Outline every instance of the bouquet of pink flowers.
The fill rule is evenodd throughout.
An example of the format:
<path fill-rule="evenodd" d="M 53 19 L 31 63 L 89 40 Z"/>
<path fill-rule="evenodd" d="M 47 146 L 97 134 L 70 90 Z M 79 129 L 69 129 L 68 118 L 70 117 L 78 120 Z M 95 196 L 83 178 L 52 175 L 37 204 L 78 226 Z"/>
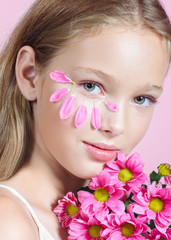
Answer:
<path fill-rule="evenodd" d="M 54 212 L 57 216 L 63 227 L 67 228 L 69 233 L 68 240 L 112 240 L 116 239 L 123 240 L 141 240 L 145 239 L 154 240 L 171 240 L 171 166 L 168 164 L 161 164 L 158 168 L 158 173 L 153 171 L 150 175 L 150 177 L 143 172 L 144 163 L 142 161 L 138 153 L 133 154 L 127 160 L 125 155 L 121 152 L 118 152 L 116 160 L 107 163 L 102 171 L 97 176 L 93 177 L 87 187 L 83 188 L 77 192 L 77 198 L 72 192 L 68 192 L 66 196 L 61 200 L 58 201 L 57 207 L 55 207 Z"/>

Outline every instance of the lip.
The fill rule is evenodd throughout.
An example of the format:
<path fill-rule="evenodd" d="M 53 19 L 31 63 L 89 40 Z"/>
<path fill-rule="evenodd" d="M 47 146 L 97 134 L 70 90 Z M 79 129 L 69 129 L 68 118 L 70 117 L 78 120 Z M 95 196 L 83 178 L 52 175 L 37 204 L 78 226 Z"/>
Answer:
<path fill-rule="evenodd" d="M 115 159 L 118 149 L 114 146 L 113 145 L 109 145 L 102 143 L 93 143 L 83 142 L 85 146 L 86 151 L 95 159 L 98 160 L 105 162 L 111 161 L 111 160 Z"/>

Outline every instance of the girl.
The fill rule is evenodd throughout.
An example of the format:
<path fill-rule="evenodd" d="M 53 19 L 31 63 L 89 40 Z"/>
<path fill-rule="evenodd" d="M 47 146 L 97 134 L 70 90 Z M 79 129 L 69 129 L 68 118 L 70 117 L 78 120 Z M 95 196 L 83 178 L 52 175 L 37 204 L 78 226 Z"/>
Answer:
<path fill-rule="evenodd" d="M 58 199 L 62 198 L 68 191 L 75 191 L 86 183 L 86 180 L 98 174 L 102 169 L 105 163 L 115 159 L 118 150 L 122 151 L 127 155 L 145 134 L 151 119 L 155 103 L 161 94 L 163 82 L 169 67 L 171 51 L 170 45 L 171 37 L 171 27 L 167 17 L 157 0 L 93 0 L 37 0 L 17 27 L 2 54 L 0 62 L 0 98 L 0 175 L 1 179 L 0 192 L 0 239 L 12 240 L 38 240 L 67 239 L 67 233 L 62 230 L 52 210 Z"/>

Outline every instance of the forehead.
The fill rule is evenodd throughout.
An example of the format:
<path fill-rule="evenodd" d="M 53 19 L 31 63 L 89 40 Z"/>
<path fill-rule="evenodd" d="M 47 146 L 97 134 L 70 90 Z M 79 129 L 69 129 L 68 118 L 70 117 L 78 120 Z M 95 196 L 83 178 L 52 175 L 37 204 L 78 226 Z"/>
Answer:
<path fill-rule="evenodd" d="M 135 29 L 137 30 L 126 29 L 119 27 L 111 27 L 105 29 L 99 34 L 89 37 L 85 37 L 77 41 L 54 59 L 52 64 L 54 69 L 58 66 L 64 68 L 67 72 L 73 69 L 86 68 L 90 68 L 104 72 L 120 81 L 127 78 L 135 80 L 139 78 L 144 80 L 152 81 L 153 78 L 161 84 L 161 79 L 163 80 L 166 74 L 169 64 L 166 43 L 157 35 L 145 29 Z"/>

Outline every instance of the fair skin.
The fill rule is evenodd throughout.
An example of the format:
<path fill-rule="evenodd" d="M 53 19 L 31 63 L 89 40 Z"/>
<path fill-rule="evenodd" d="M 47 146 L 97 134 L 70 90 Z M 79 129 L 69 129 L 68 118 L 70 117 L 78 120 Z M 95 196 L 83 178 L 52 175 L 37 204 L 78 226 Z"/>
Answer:
<path fill-rule="evenodd" d="M 12 178 L 2 183 L 13 187 L 23 195 L 30 203 L 44 226 L 55 239 L 66 239 L 66 234 L 60 227 L 51 209 L 67 191 L 74 191 L 86 183 L 84 179 L 89 179 L 101 171 L 105 162 L 97 159 L 86 151 L 85 142 L 89 144 L 103 143 L 122 151 L 127 155 L 142 138 L 146 131 L 150 122 L 154 108 L 154 102 L 161 96 L 163 81 L 168 68 L 168 59 L 166 47 L 162 40 L 154 33 L 141 29 L 133 31 L 129 29 L 111 27 L 103 30 L 100 34 L 85 38 L 65 49 L 65 51 L 55 57 L 44 72 L 37 72 L 35 66 L 35 55 L 32 47 L 24 46 L 19 52 L 16 65 L 17 82 L 24 96 L 33 103 L 35 127 L 35 144 L 31 157 L 25 166 Z M 12 239 L 39 240 L 38 233 L 35 224 L 23 204 L 10 193 L 5 190 L 0 190 L 1 199 L 0 212 L 1 217 L 0 222 L 0 238 L 8 240 Z M 65 86 L 51 80 L 49 73 L 55 70 L 62 71 L 77 83 L 74 87 L 77 93 L 76 102 L 77 108 L 85 98 L 88 111 L 88 119 L 82 127 L 76 128 L 73 123 L 75 111 L 70 118 L 63 120 L 58 116 L 63 100 L 57 103 L 52 103 L 48 100 L 54 92 Z M 96 101 L 102 120 L 102 125 L 99 130 L 92 128 L 90 118 L 92 107 Z M 108 101 L 115 103 L 119 107 L 119 111 L 115 113 L 108 110 L 104 105 L 99 103 L 104 96 Z M 96 83 L 91 89 L 87 89 L 86 81 Z M 66 87 L 72 87 L 69 83 Z"/>

